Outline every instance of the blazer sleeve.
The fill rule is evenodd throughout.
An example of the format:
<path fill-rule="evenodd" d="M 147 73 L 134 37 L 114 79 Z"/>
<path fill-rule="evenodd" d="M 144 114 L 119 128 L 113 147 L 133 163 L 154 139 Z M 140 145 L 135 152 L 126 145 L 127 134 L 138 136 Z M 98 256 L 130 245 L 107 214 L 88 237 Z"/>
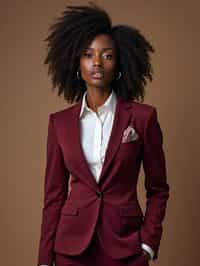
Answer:
<path fill-rule="evenodd" d="M 61 149 L 57 140 L 56 131 L 54 125 L 54 114 L 49 114 L 48 131 L 46 153 L 46 166 L 44 182 L 44 196 L 42 213 L 41 232 L 39 244 L 38 265 L 53 265 L 54 259 L 54 252 L 53 252 L 56 230 L 60 215 L 60 211 L 63 205 L 68 193 L 68 188 L 69 172 L 66 168 L 64 162 L 63 155 Z"/>
<path fill-rule="evenodd" d="M 167 202 L 169 195 L 169 186 L 167 182 L 167 178 L 165 157 L 163 149 L 163 136 L 161 128 L 157 118 L 157 112 L 155 107 L 152 107 L 152 109 L 146 123 L 144 131 L 143 152 L 143 166 L 145 177 L 146 201 L 146 208 L 144 218 L 144 223 L 140 230 L 141 238 L 142 242 L 150 246 L 154 251 L 154 255 L 153 260 L 157 259 L 158 255 L 158 251 L 160 243 L 162 232 L 162 222 L 164 218 L 166 210 Z"/>

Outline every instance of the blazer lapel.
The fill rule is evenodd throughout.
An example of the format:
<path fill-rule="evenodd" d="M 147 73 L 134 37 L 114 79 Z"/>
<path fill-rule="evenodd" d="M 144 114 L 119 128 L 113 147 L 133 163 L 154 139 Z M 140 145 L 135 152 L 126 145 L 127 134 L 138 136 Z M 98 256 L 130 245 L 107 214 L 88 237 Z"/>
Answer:
<path fill-rule="evenodd" d="M 131 118 L 131 111 L 132 103 L 127 101 L 123 101 L 121 98 L 117 97 L 117 101 L 116 110 L 114 118 L 113 125 L 111 132 L 111 133 L 106 151 L 103 165 L 102 170 L 100 175 L 99 186 L 101 186 L 105 185 L 104 181 L 106 181 L 106 172 L 115 155 L 116 154 L 122 139 L 123 132 L 124 130 L 128 125 Z"/>
<path fill-rule="evenodd" d="M 79 115 L 81 107 L 81 100 L 73 110 L 70 121 L 70 126 L 68 129 L 68 135 L 70 138 L 69 144 L 71 145 L 71 150 L 75 152 L 78 167 L 81 172 L 80 177 L 83 176 L 84 180 L 83 181 L 87 183 L 90 187 L 96 191 L 100 187 L 104 180 L 106 175 L 106 171 L 115 155 L 120 144 L 122 136 L 124 130 L 128 125 L 130 117 L 131 119 L 131 114 L 130 110 L 132 103 L 127 101 L 123 101 L 122 99 L 117 96 L 117 100 L 116 107 L 113 124 L 108 144 L 106 151 L 105 157 L 100 177 L 99 183 L 97 183 L 95 178 L 93 174 L 90 169 L 81 146 L 80 124 Z"/>

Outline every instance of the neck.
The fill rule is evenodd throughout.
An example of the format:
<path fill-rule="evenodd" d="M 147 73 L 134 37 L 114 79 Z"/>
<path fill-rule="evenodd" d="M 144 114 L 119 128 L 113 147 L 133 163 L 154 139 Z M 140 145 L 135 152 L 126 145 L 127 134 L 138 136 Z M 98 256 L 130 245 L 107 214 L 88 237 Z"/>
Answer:
<path fill-rule="evenodd" d="M 96 112 L 97 112 L 97 108 L 102 105 L 103 105 L 107 98 L 109 97 L 112 90 L 113 89 L 101 90 L 89 90 L 88 88 L 86 96 L 86 101 L 89 108 Z"/>

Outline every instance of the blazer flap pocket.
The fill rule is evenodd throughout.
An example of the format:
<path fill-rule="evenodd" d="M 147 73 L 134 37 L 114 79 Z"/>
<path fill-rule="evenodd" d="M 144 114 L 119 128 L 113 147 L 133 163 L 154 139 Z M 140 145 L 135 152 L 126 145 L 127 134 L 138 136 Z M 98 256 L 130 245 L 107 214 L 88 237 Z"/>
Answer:
<path fill-rule="evenodd" d="M 120 216 L 142 216 L 143 218 L 143 213 L 139 205 L 137 204 L 128 204 L 130 205 L 125 205 L 120 207 Z"/>
<path fill-rule="evenodd" d="M 71 205 L 67 205 L 63 207 L 61 211 L 62 214 L 67 215 L 75 215 L 75 216 L 79 214 L 79 211 L 78 207 Z"/>

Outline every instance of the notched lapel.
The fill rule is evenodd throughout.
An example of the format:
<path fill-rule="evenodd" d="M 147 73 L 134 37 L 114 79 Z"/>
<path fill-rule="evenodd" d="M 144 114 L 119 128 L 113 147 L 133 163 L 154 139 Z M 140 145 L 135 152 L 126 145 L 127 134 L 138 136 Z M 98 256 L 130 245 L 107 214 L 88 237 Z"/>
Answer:
<path fill-rule="evenodd" d="M 117 151 L 121 143 L 122 138 L 124 129 L 127 127 L 130 121 L 131 117 L 131 111 L 132 103 L 127 101 L 123 101 L 121 98 L 117 97 L 117 101 L 116 110 L 114 118 L 113 125 L 112 129 L 107 148 L 103 165 L 100 177 L 99 185 L 103 183 L 105 179 L 106 170 L 107 170 Z"/>

